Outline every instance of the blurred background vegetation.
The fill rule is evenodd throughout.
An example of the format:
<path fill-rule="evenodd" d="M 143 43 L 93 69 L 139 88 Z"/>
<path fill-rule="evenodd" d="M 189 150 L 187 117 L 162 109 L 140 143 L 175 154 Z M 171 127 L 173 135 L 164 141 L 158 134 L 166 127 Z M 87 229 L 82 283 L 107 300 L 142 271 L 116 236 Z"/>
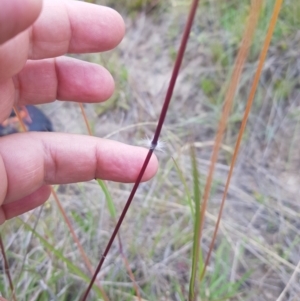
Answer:
<path fill-rule="evenodd" d="M 276 28 L 260 82 L 234 174 L 212 259 L 203 282 L 199 286 L 199 300 L 211 301 L 224 300 L 269 301 L 280 300 L 300 300 L 300 205 L 299 200 L 300 174 L 299 136 L 300 106 L 300 1 L 285 0 Z M 155 179 L 141 186 L 121 230 L 122 249 L 116 242 L 99 277 L 102 285 L 110 300 L 138 300 L 136 290 L 122 258 L 126 257 L 143 300 L 187 300 L 191 267 L 194 211 L 193 176 L 189 147 L 195 145 L 201 188 L 205 184 L 213 143 L 225 93 L 249 13 L 250 0 L 202 0 L 200 4 L 186 54 L 162 135 L 165 145 L 164 152 L 158 153 L 160 169 Z M 152 136 L 160 111 L 191 0 L 89 0 L 96 4 L 108 5 L 119 11 L 125 19 L 127 30 L 126 36 L 118 49 L 102 54 L 81 55 L 77 58 L 104 65 L 115 77 L 116 89 L 114 96 L 107 103 L 85 106 L 94 135 L 139 145 L 146 136 Z M 54 202 L 50 200 L 43 208 L 6 223 L 2 228 L 12 273 L 15 283 L 18 300 L 78 300 L 86 287 L 88 273 Z M 96 265 L 113 229 L 115 217 L 119 215 L 132 185 L 109 183 L 101 188 L 96 181 L 74 185 L 62 185 L 55 188 L 92 263 Z M 202 241 L 202 254 L 206 255 L 216 219 L 232 154 L 258 58 L 273 8 L 274 0 L 264 0 L 256 33 L 235 99 L 215 174 Z M 86 134 L 86 130 L 78 105 L 60 102 L 43 106 L 45 112 L 53 121 L 56 130 Z M 7 280 L 3 274 L 0 279 L 0 290 L 4 296 L 10 295 Z M 100 292 L 95 291 L 90 300 L 103 300 Z"/>

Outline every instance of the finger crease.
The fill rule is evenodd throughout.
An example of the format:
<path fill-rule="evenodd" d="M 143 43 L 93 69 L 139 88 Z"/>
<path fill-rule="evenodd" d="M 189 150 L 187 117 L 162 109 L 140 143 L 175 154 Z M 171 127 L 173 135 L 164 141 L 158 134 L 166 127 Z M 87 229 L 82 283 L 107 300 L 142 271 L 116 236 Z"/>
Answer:
<path fill-rule="evenodd" d="M 43 142 L 43 147 L 45 155 L 44 158 L 49 158 L 51 159 L 47 160 L 44 159 L 44 172 L 43 170 L 44 178 L 44 184 L 46 185 L 55 183 L 54 182 L 54 178 L 55 180 L 59 168 L 55 153 L 52 149 L 51 147 L 47 146 L 47 144 Z"/>
<path fill-rule="evenodd" d="M 69 31 L 70 33 L 68 41 L 69 40 L 68 46 L 68 50 L 70 50 L 70 46 L 73 35 L 73 31 L 74 32 L 70 16 L 68 8 L 66 8 L 67 15 L 68 15 Z"/>
<path fill-rule="evenodd" d="M 13 82 L 15 90 L 14 97 L 14 105 L 18 105 L 18 103 L 21 99 L 22 95 L 22 81 L 20 79 L 19 75 L 15 75 L 13 78 Z"/>
<path fill-rule="evenodd" d="M 7 197 L 9 189 L 9 184 L 7 171 L 7 167 L 5 163 L 5 161 L 1 155 L 0 156 L 0 160 L 2 161 L 2 165 L 4 170 L 3 171 L 3 178 L 4 176 L 3 180 L 5 179 L 6 179 L 6 186 L 4 187 L 1 187 L 1 191 L 3 188 L 3 194 L 4 198 L 3 199 L 3 203 L 1 203 L 1 198 L 0 201 L 0 205 L 2 205 L 5 201 Z M 3 182 L 5 181 L 3 181 L 1 181 Z M 1 185 L 3 186 L 3 184 Z"/>
<path fill-rule="evenodd" d="M 99 160 L 100 156 L 99 151 L 97 146 L 95 147 L 94 158 L 95 156 L 94 163 L 94 179 L 96 179 L 99 174 L 98 166 L 100 165 L 99 162 L 100 164 Z"/>
<path fill-rule="evenodd" d="M 29 29 L 28 33 L 29 37 L 29 44 L 30 46 L 28 50 L 28 57 L 34 59 L 34 39 L 35 41 L 34 34 L 34 25 L 35 27 L 34 23 L 33 26 Z"/>
<path fill-rule="evenodd" d="M 56 84 L 56 88 L 54 89 L 56 89 L 55 98 L 57 99 L 55 99 L 56 101 L 59 97 L 59 69 L 58 65 L 57 60 L 58 59 L 54 58 L 54 65 L 55 73 L 56 81 L 55 79 Z"/>

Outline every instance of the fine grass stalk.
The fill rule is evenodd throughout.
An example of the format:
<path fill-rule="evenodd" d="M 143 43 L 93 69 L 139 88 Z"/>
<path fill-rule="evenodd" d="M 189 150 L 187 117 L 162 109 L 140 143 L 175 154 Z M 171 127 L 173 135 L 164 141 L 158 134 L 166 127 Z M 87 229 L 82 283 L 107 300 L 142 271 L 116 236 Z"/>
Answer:
<path fill-rule="evenodd" d="M 275 27 L 281 7 L 283 0 L 276 0 L 273 12 L 268 30 L 262 49 L 259 60 L 259 62 L 254 78 L 248 99 L 247 104 L 242 122 L 238 136 L 231 163 L 229 172 L 227 178 L 223 195 L 216 225 L 214 230 L 213 237 L 211 241 L 208 254 L 206 259 L 204 268 L 201 277 L 204 275 L 209 262 L 216 238 L 220 222 L 226 199 L 233 171 L 234 166 L 236 162 L 238 153 L 246 126 L 255 95 L 264 64 Z"/>
<path fill-rule="evenodd" d="M 130 267 L 128 260 L 125 255 L 123 251 L 123 246 L 120 233 L 118 233 L 117 237 L 118 235 L 119 250 L 123 260 L 124 265 L 128 273 L 131 280 L 138 299 L 138 301 L 141 301 L 141 297 L 139 289 L 133 273 Z M 115 225 L 117 217 L 116 214 L 116 209 L 111 195 L 104 181 L 97 179 L 97 181 L 99 185 L 104 193 L 106 200 L 106 201 L 110 215 L 114 222 Z"/>
<path fill-rule="evenodd" d="M 179 166 L 173 156 L 172 159 L 177 172 L 180 178 L 182 183 L 183 183 L 185 192 L 187 197 L 189 208 L 190 206 L 191 214 L 192 218 L 194 219 L 196 218 L 195 214 L 195 210 L 193 206 L 192 199 L 190 192 L 183 174 Z"/>
<path fill-rule="evenodd" d="M 128 261 L 123 251 L 122 242 L 120 234 L 118 232 L 118 238 L 119 248 L 123 261 L 123 262 L 128 273 L 133 284 L 134 289 L 136 293 L 138 300 L 139 301 L 141 300 L 141 297 L 138 286 L 135 279 L 134 275 L 131 269 Z M 111 196 L 104 181 L 97 179 L 97 181 L 99 185 L 103 191 L 106 199 L 106 201 L 110 214 L 113 219 L 115 224 L 116 224 L 116 210 Z M 92 131 L 82 103 L 79 103 L 80 109 L 81 109 L 81 113 L 85 122 L 86 127 L 88 132 L 91 137 L 92 135 Z"/>
<path fill-rule="evenodd" d="M 192 146 L 191 151 L 191 157 L 192 165 L 193 181 L 194 193 L 193 197 L 195 205 L 194 231 L 193 245 L 192 254 L 192 267 L 189 288 L 189 301 L 195 301 L 197 296 L 196 279 L 198 267 L 200 262 L 199 259 L 199 250 L 200 242 L 199 244 L 200 235 L 199 237 L 200 225 L 200 208 L 201 204 L 200 203 L 201 199 L 200 184 L 200 179 L 197 165 L 195 149 Z M 200 264 L 200 270 L 202 267 Z"/>
<path fill-rule="evenodd" d="M 61 251 L 59 250 L 49 242 L 47 240 L 28 224 L 19 219 L 23 224 L 27 230 L 33 233 L 33 235 L 37 237 L 42 245 L 47 249 L 61 261 L 66 265 L 70 272 L 79 277 L 83 280 L 88 283 L 90 278 L 79 268 L 63 255 Z M 103 298 L 102 292 L 98 286 L 95 286 L 94 289 L 97 294 L 97 296 Z"/>
<path fill-rule="evenodd" d="M 227 123 L 229 115 L 231 109 L 238 85 L 251 43 L 256 27 L 260 11 L 260 8 L 262 4 L 262 0 L 253 0 L 252 3 L 250 13 L 244 34 L 244 37 L 236 59 L 231 79 L 226 95 L 225 94 L 224 106 L 221 119 L 219 123 L 217 134 L 210 161 L 211 162 L 205 187 L 203 197 L 201 211 L 199 238 L 200 244 L 204 225 L 205 218 L 205 214 L 212 184 L 215 167 L 217 161 L 220 148 L 224 133 Z M 201 278 L 203 278 L 204 274 L 202 271 Z"/>
<path fill-rule="evenodd" d="M 140 183 L 157 144 L 168 109 L 172 96 L 176 81 L 181 65 L 190 33 L 196 12 L 198 6 L 199 0 L 193 0 L 187 22 L 185 28 L 180 46 L 171 78 L 165 99 L 161 112 L 159 119 L 151 145 L 140 172 L 135 183 L 127 201 L 119 219 L 110 239 L 107 246 L 104 251 L 102 255 L 99 263 L 88 287 L 84 295 L 83 296 L 82 301 L 86 300 L 96 278 L 102 266 L 123 221 L 132 201 Z"/>

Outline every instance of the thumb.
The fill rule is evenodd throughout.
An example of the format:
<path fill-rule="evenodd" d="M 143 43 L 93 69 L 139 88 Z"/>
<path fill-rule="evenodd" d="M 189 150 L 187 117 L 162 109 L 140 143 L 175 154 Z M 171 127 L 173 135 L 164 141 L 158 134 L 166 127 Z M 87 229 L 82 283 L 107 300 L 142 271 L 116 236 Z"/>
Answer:
<path fill-rule="evenodd" d="M 42 0 L 1 0 L 0 19 L 0 45 L 26 29 L 33 24 L 38 17 L 41 11 L 42 7 Z"/>

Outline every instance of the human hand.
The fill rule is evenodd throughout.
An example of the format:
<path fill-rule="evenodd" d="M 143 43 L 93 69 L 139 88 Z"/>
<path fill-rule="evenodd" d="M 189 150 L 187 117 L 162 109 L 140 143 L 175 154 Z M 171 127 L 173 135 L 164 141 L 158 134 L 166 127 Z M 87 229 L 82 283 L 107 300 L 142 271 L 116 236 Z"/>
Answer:
<path fill-rule="evenodd" d="M 8 117 L 14 105 L 40 104 L 60 100 L 68 100 L 93 103 L 104 101 L 112 95 L 114 88 L 114 83 L 110 73 L 100 66 L 61 56 L 66 53 L 76 53 L 99 52 L 114 48 L 124 36 L 124 26 L 122 18 L 114 11 L 108 8 L 75 1 L 52 0 L 44 1 L 42 9 L 42 0 L 2 0 L 0 14 L 0 124 Z M 0 138 L 0 224 L 7 220 L 43 204 L 50 196 L 50 184 L 63 184 L 90 180 L 96 178 L 124 182 L 134 182 L 139 172 L 147 153 L 146 149 L 127 145 L 113 141 L 93 137 L 56 133 L 21 133 Z M 143 179 L 148 180 L 156 173 L 158 162 L 153 155 Z"/>

